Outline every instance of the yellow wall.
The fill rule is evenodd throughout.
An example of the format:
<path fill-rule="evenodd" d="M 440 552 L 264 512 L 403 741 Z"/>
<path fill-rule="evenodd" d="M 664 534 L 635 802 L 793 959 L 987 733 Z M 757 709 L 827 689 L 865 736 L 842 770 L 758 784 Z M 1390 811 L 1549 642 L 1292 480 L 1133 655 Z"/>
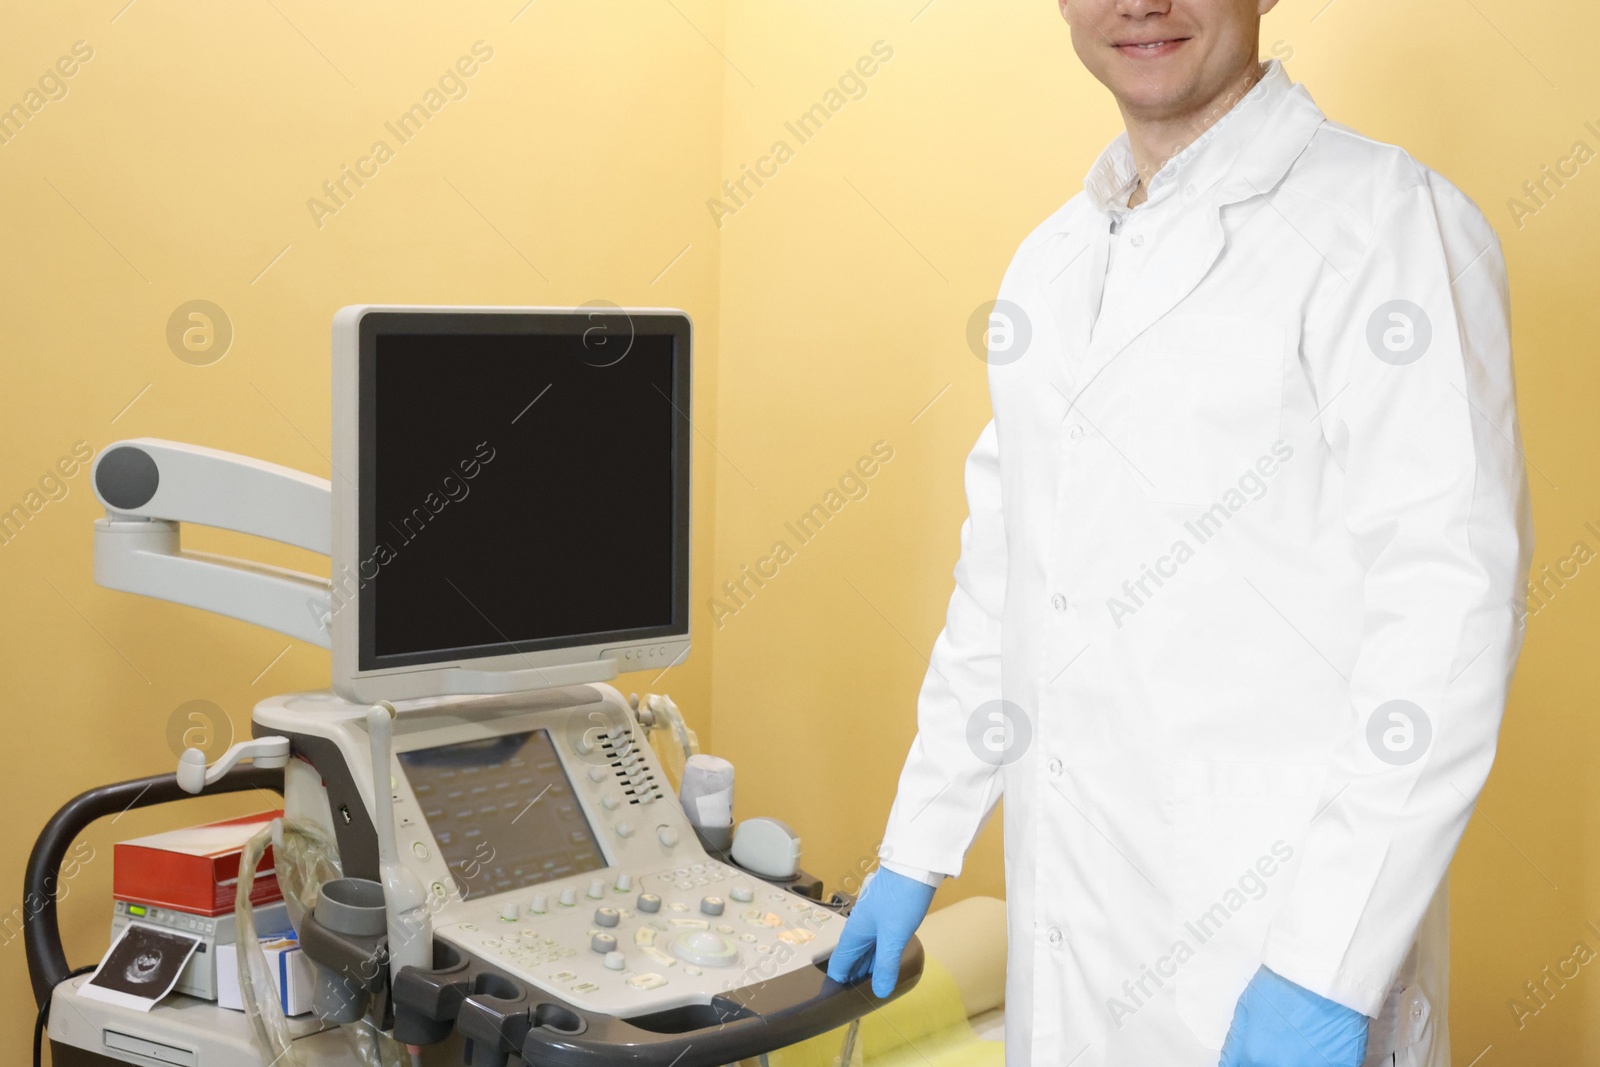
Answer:
<path fill-rule="evenodd" d="M 620 688 L 670 690 L 712 747 L 739 763 L 741 814 L 779 813 L 806 836 L 808 866 L 834 884 L 849 880 L 874 848 L 913 726 L 913 699 L 949 593 L 961 518 L 960 463 L 987 415 L 983 370 L 964 337 L 1023 233 L 1072 194 L 1099 148 L 1120 129 L 1114 106 L 1080 69 L 1050 0 L 763 3 L 544 0 L 358 9 L 285 0 L 244 6 L 111 1 L 19 7 L 0 39 L 0 105 L 18 99 L 78 40 L 95 53 L 0 152 L 7 253 L 0 262 L 8 407 L 0 427 L 0 505 L 19 501 L 71 447 L 148 434 L 204 443 L 328 474 L 328 321 L 337 306 L 360 301 L 577 304 L 591 299 L 686 307 L 697 321 L 695 656 L 664 678 L 624 677 Z M 1535 568 L 1600 544 L 1600 487 L 1582 429 L 1592 422 L 1598 163 L 1519 224 L 1505 202 L 1582 140 L 1600 151 L 1600 83 L 1581 50 L 1599 26 L 1591 5 L 1562 0 L 1534 25 L 1511 0 L 1445 7 L 1420 0 L 1312 0 L 1269 15 L 1263 39 L 1334 118 L 1406 147 L 1473 195 L 1502 234 L 1512 274 L 1524 430 L 1540 541 Z M 93 496 L 80 472 L 0 553 L 11 715 L 18 740 L 0 778 L 8 819 L 0 862 L 0 911 L 21 906 L 22 861 L 42 821 L 72 794 L 96 784 L 171 769 L 168 720 L 187 700 L 215 701 L 242 736 L 256 699 L 327 683 L 326 655 L 248 626 L 96 588 L 89 577 Z M 1590 857 L 1598 787 L 1586 763 L 1600 732 L 1582 700 L 1593 688 L 1594 580 L 1585 566 L 1532 618 L 1497 769 L 1456 865 L 1453 1025 L 1459 1063 L 1574 1063 L 1600 1040 L 1600 980 L 1584 971 L 1518 1030 L 1506 1002 L 1583 940 L 1600 951 L 1600 874 Z M 480 39 L 495 51 L 422 131 L 319 227 L 305 204 Z M 86 963 L 104 946 L 111 840 L 254 803 L 226 797 L 102 826 L 61 910 L 74 960 Z M 854 499 L 735 613 L 714 616 L 709 599 L 758 560 L 878 442 L 893 450 Z M 236 332 L 227 356 L 206 367 L 180 362 L 164 338 L 168 316 L 193 298 L 220 304 Z M 816 103 L 879 41 L 893 51 L 819 132 L 804 143 L 784 126 Z M 945 899 L 1001 891 L 999 825 L 989 826 Z M 718 190 L 781 141 L 792 153 L 737 205 Z M 0 997 L 26 999 L 21 940 L 0 932 Z M 0 1044 L 21 1049 L 27 1020 L 5 1011 Z M 227 552 L 259 548 L 203 530 L 190 543 Z M 266 558 L 309 568 L 317 564 L 284 548 Z"/>

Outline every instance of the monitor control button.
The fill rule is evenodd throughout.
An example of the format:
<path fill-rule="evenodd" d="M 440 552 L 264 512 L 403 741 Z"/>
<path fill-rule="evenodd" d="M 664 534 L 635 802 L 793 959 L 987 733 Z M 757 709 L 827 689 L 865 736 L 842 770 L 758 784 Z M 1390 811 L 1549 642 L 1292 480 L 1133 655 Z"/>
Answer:
<path fill-rule="evenodd" d="M 736 885 L 729 890 L 729 896 L 735 901 L 741 903 L 750 903 L 753 899 L 753 892 L 748 886 Z"/>
<path fill-rule="evenodd" d="M 615 831 L 619 837 L 626 838 L 631 836 L 634 832 L 634 828 L 631 822 L 625 820 L 618 822 L 615 826 Z"/>
<path fill-rule="evenodd" d="M 676 829 L 669 826 L 660 826 L 657 831 L 657 838 L 661 845 L 669 849 L 675 847 L 679 842 L 679 835 Z"/>
<path fill-rule="evenodd" d="M 623 953 L 619 951 L 611 951 L 606 953 L 604 960 L 604 966 L 608 969 L 614 971 L 620 971 L 624 969 L 626 961 Z"/>
<path fill-rule="evenodd" d="M 597 925 L 603 927 L 616 927 L 620 920 L 620 914 L 617 909 L 610 907 L 599 907 L 594 914 L 594 920 Z"/>
<path fill-rule="evenodd" d="M 623 873 L 617 877 L 615 884 L 615 889 L 620 892 L 630 892 L 633 887 L 633 878 L 631 874 Z"/>
<path fill-rule="evenodd" d="M 595 878 L 590 881 L 587 893 L 588 897 L 592 899 L 600 899 L 604 896 L 605 890 L 605 879 Z"/>
<path fill-rule="evenodd" d="M 604 954 L 616 951 L 618 942 L 613 934 L 602 932 L 598 932 L 592 935 L 590 945 L 592 950 L 597 953 Z"/>
<path fill-rule="evenodd" d="M 545 914 L 548 909 L 548 896 L 541 894 L 533 897 L 529 905 L 530 912 L 537 914 Z"/>
<path fill-rule="evenodd" d="M 559 897 L 559 903 L 565 907 L 570 907 L 575 905 L 576 897 L 575 889 L 568 887 L 562 890 Z"/>
<path fill-rule="evenodd" d="M 650 893 L 642 893 L 637 897 L 636 905 L 639 911 L 645 913 L 655 913 L 660 911 L 662 904 L 662 900 L 660 896 Z"/>
<path fill-rule="evenodd" d="M 700 911 L 704 914 L 714 916 L 721 916 L 725 909 L 725 903 L 722 898 L 715 896 L 705 896 L 700 902 Z"/>

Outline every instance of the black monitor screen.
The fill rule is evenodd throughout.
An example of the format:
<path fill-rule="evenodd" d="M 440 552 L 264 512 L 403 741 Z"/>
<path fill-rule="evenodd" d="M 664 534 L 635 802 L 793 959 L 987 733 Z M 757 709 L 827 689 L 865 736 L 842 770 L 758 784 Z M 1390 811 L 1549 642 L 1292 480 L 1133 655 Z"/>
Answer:
<path fill-rule="evenodd" d="M 365 670 L 687 634 L 688 324 L 684 316 L 605 314 L 431 314 L 374 312 L 362 319 L 360 363 L 360 668 Z"/>
<path fill-rule="evenodd" d="M 401 753 L 398 758 L 429 827 L 464 899 L 504 892 L 604 867 L 605 860 L 546 731 L 536 731 Z"/>

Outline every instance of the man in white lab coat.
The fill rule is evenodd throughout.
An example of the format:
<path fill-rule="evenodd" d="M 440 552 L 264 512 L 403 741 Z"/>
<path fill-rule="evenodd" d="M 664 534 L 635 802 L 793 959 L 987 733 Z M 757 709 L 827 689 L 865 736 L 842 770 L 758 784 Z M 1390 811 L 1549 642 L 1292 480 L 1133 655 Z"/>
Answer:
<path fill-rule="evenodd" d="M 968 505 L 954 590 L 918 701 L 919 730 L 899 783 L 876 873 L 829 966 L 836 979 L 872 973 L 881 996 L 940 878 L 960 873 L 964 853 L 1003 792 L 1009 915 L 1008 1063 L 1084 1067 L 1447 1067 L 1445 882 L 1448 866 L 1487 774 L 1522 631 L 1518 621 L 1532 539 L 1514 400 L 1504 264 L 1495 233 L 1462 192 L 1403 152 L 1329 121 L 1276 62 L 1258 63 L 1259 20 L 1275 0 L 1059 0 L 1080 58 L 1116 97 L 1128 128 L 1095 162 L 1080 193 L 1024 240 L 1002 282 L 988 348 L 992 415 L 965 464 Z"/>

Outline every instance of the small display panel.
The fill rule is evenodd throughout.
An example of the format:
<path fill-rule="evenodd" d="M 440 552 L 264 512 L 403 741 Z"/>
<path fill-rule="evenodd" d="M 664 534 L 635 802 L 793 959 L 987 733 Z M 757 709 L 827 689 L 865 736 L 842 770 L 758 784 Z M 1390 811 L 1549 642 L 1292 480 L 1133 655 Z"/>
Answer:
<path fill-rule="evenodd" d="M 603 867 L 606 861 L 546 730 L 534 731 L 404 752 L 398 756 L 428 826 L 464 900 L 522 888 Z"/>

